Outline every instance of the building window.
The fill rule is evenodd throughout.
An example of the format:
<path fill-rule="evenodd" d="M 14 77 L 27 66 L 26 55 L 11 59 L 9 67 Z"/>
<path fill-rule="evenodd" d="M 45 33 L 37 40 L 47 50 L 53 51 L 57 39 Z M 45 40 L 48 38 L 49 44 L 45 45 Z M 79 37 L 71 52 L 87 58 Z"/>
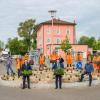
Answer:
<path fill-rule="evenodd" d="M 60 34 L 61 32 L 61 30 L 59 29 L 57 29 L 57 34 Z"/>
<path fill-rule="evenodd" d="M 39 45 L 42 45 L 42 40 L 40 40 L 39 43 Z"/>
<path fill-rule="evenodd" d="M 47 31 L 48 34 L 52 33 L 51 32 L 50 28 L 48 28 Z"/>
<path fill-rule="evenodd" d="M 66 29 L 66 35 L 68 38 L 69 40 L 70 38 L 70 29 Z"/>
<path fill-rule="evenodd" d="M 57 42 L 57 44 L 60 44 L 61 41 L 58 37 Z"/>
<path fill-rule="evenodd" d="M 69 36 L 70 33 L 70 29 L 67 29 L 66 32 Z"/>
<path fill-rule="evenodd" d="M 50 43 L 50 38 L 48 38 L 47 41 L 47 43 Z"/>

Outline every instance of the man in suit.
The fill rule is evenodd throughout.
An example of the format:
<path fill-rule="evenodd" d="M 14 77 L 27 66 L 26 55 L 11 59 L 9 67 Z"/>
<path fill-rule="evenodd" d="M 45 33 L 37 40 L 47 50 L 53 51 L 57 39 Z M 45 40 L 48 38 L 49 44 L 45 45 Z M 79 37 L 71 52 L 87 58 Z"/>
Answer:
<path fill-rule="evenodd" d="M 62 75 L 64 74 L 62 70 L 64 69 L 64 66 L 61 64 L 59 59 L 58 58 L 55 64 L 54 62 L 54 66 L 51 68 L 54 70 L 55 80 L 55 84 L 56 86 L 55 89 L 59 88 L 58 87 L 58 83 L 59 85 L 60 90 L 62 87 Z"/>
<path fill-rule="evenodd" d="M 28 64 L 28 60 L 25 60 L 23 65 L 22 66 L 22 70 L 23 82 L 23 88 L 21 89 L 25 89 L 25 82 L 27 78 L 28 89 L 29 88 L 30 90 L 30 75 L 32 75 L 32 69 L 29 63 Z"/>

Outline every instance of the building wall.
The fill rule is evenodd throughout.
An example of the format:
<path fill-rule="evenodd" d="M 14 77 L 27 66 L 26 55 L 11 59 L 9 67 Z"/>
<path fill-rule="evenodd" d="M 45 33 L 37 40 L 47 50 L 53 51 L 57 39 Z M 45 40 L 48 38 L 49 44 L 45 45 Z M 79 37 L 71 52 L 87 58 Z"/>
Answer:
<path fill-rule="evenodd" d="M 88 45 L 79 45 L 75 44 L 77 45 L 72 45 L 72 47 L 74 50 L 74 51 L 78 52 L 76 51 L 81 52 L 88 52 Z"/>
<path fill-rule="evenodd" d="M 88 48 L 88 54 L 93 54 L 93 48 Z"/>
<path fill-rule="evenodd" d="M 77 45 L 72 45 L 72 49 L 76 52 L 82 52 L 83 54 L 83 58 L 87 58 L 88 50 L 88 45 L 79 45 L 75 44 Z"/>
<path fill-rule="evenodd" d="M 66 35 L 67 35 L 71 44 L 74 44 L 75 42 L 74 38 L 75 40 L 75 34 L 74 36 L 75 30 L 74 31 L 75 27 L 76 26 L 70 25 L 54 25 L 52 28 L 52 25 L 42 25 L 40 29 L 38 30 L 37 35 L 37 48 L 43 48 L 44 50 L 43 49 L 44 53 L 47 53 L 47 48 L 51 49 L 49 48 L 51 47 L 47 47 L 48 44 L 52 44 L 52 40 L 53 42 L 53 44 L 60 44 L 62 40 L 63 41 L 66 37 Z"/>
<path fill-rule="evenodd" d="M 42 27 L 38 30 L 37 35 L 37 48 L 43 48 L 43 27 Z"/>

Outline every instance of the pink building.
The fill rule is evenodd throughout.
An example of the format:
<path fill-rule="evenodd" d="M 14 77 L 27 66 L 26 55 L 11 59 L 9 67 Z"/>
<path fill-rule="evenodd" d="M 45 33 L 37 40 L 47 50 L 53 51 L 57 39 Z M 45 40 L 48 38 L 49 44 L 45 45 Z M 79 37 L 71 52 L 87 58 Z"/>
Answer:
<path fill-rule="evenodd" d="M 60 47 L 61 41 L 63 41 L 66 37 L 66 35 L 69 39 L 69 41 L 71 44 L 75 44 L 76 40 L 75 25 L 76 25 L 75 22 L 71 23 L 71 22 L 64 21 L 59 19 L 53 19 L 53 26 L 52 24 L 52 20 L 47 21 L 39 24 L 38 28 L 37 29 L 37 48 L 41 49 L 44 54 L 47 55 L 51 54 L 53 50 L 58 49 Z M 55 45 L 55 44 L 59 44 L 60 45 Z"/>

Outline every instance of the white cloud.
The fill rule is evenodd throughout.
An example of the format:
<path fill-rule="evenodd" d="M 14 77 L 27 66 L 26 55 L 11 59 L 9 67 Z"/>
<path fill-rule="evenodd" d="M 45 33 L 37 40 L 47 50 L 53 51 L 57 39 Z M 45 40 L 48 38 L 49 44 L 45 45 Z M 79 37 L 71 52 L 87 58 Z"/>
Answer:
<path fill-rule="evenodd" d="M 52 9 L 56 9 L 58 11 L 57 13 L 57 17 L 61 17 L 60 18 L 65 20 L 72 21 L 75 19 L 76 19 L 77 25 L 77 33 L 78 37 L 79 37 L 84 34 L 85 34 L 89 35 L 93 33 L 93 36 L 98 37 L 99 37 L 99 33 L 100 29 L 99 30 L 100 22 L 99 20 L 100 16 L 100 0 L 68 0 L 70 1 L 66 0 L 0 0 L 0 39 L 6 41 L 8 37 L 13 37 L 17 35 L 16 32 L 17 27 L 20 22 L 26 20 L 24 19 L 32 18 L 37 20 L 37 22 L 42 22 L 40 21 L 48 20 L 50 17 L 48 13 L 48 10 Z M 7 35 L 8 34 L 10 35 Z M 3 37 L 5 38 L 2 38 Z"/>

